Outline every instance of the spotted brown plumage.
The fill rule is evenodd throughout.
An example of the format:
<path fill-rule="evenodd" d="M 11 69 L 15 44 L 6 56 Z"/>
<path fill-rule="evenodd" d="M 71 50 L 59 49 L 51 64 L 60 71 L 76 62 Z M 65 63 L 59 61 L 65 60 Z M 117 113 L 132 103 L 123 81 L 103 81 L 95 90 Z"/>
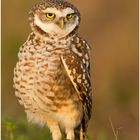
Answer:
<path fill-rule="evenodd" d="M 84 135 L 87 130 L 88 123 L 91 117 L 92 105 L 92 101 L 90 75 L 90 63 L 89 54 L 90 48 L 86 41 L 79 37 L 77 30 L 79 26 L 80 22 L 80 15 L 78 10 L 71 4 L 65 1 L 55 0 L 45 0 L 37 4 L 30 10 L 29 15 L 29 19 L 32 31 L 29 35 L 26 42 L 21 46 L 18 55 L 18 61 L 15 67 L 14 72 L 14 82 L 15 94 L 19 102 L 24 108 L 27 115 L 28 120 L 34 123 L 36 123 L 42 126 L 47 125 L 50 130 L 52 134 L 53 140 L 61 140 L 63 132 L 68 140 L 80 140 L 84 139 Z M 54 14 L 54 19 L 50 16 Z M 50 17 L 45 16 L 49 13 Z M 66 18 L 70 15 L 71 18 Z"/>
<path fill-rule="evenodd" d="M 83 105 L 84 114 L 83 119 L 83 125 L 82 125 L 84 132 L 86 131 L 88 124 L 89 119 L 90 121 L 91 115 L 92 109 L 91 111 L 92 105 L 92 92 L 90 78 L 90 71 L 89 58 L 89 54 L 88 52 L 90 49 L 87 43 L 86 42 L 81 40 L 78 37 L 75 39 L 79 41 L 75 43 L 77 44 L 75 45 L 73 44 L 70 52 L 61 56 L 61 59 L 67 73 L 81 101 Z"/>

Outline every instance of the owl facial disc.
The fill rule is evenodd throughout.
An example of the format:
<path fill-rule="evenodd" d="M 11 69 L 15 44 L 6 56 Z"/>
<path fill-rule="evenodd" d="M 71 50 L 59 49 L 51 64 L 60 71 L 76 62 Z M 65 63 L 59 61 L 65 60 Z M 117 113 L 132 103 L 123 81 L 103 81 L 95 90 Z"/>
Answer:
<path fill-rule="evenodd" d="M 63 9 L 59 9 L 52 7 L 50 7 L 46 9 L 35 14 L 34 19 L 34 24 L 37 26 L 46 33 L 51 36 L 57 36 L 58 38 L 62 38 L 66 36 L 72 32 L 79 24 L 79 18 L 76 14 L 74 10 L 68 7 L 68 8 Z"/>

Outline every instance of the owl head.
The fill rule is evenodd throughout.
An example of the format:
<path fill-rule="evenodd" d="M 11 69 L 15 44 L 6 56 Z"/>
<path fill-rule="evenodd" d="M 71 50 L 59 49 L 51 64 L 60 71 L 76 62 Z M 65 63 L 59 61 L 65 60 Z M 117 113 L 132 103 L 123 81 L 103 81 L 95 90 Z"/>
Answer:
<path fill-rule="evenodd" d="M 71 4 L 63 0 L 45 0 L 37 4 L 30 10 L 29 15 L 29 19 L 31 26 L 32 30 L 37 34 L 45 36 L 57 37 L 58 38 L 63 38 L 71 34 L 76 32 L 78 27 L 80 23 L 80 14 L 76 7 L 75 7 Z"/>

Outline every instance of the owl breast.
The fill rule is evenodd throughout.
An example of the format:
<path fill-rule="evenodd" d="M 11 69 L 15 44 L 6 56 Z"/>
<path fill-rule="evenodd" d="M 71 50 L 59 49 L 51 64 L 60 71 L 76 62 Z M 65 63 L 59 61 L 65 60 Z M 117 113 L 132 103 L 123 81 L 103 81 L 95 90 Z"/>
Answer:
<path fill-rule="evenodd" d="M 20 48 L 20 51 L 18 55 L 19 59 L 18 63 L 16 65 L 14 73 L 14 83 L 15 93 L 18 98 L 19 102 L 23 105 L 27 114 L 29 121 L 32 121 L 39 124 L 43 125 L 45 122 L 44 118 L 46 115 L 52 117 L 62 120 L 61 116 L 65 116 L 70 112 L 76 112 L 71 115 L 75 115 L 73 116 L 67 116 L 70 117 L 75 117 L 79 118 L 80 112 L 74 109 L 76 105 L 72 102 L 78 103 L 80 107 L 81 105 L 77 102 L 79 101 L 77 96 L 78 95 L 73 93 L 75 92 L 73 88 L 73 87 L 65 73 L 61 64 L 60 57 L 61 54 L 69 52 L 69 49 L 63 48 L 62 46 L 58 46 L 54 49 L 52 45 L 50 44 L 43 43 L 39 44 L 33 44 L 33 42 L 29 41 L 24 45 L 24 46 Z M 60 113 L 60 117 L 58 117 L 59 115 Z M 67 114 L 64 113 L 67 112 Z"/>

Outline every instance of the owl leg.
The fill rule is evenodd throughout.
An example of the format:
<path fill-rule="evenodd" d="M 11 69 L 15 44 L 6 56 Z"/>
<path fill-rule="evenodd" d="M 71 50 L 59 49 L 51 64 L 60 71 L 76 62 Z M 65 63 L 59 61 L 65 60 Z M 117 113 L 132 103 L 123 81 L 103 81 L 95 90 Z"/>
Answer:
<path fill-rule="evenodd" d="M 47 125 L 49 128 L 52 134 L 52 136 L 53 140 L 61 140 L 62 136 L 59 126 L 58 122 L 56 122 L 56 121 L 51 119 L 47 119 Z"/>
<path fill-rule="evenodd" d="M 67 140 L 75 140 L 74 129 L 72 128 L 66 128 L 66 136 Z"/>

